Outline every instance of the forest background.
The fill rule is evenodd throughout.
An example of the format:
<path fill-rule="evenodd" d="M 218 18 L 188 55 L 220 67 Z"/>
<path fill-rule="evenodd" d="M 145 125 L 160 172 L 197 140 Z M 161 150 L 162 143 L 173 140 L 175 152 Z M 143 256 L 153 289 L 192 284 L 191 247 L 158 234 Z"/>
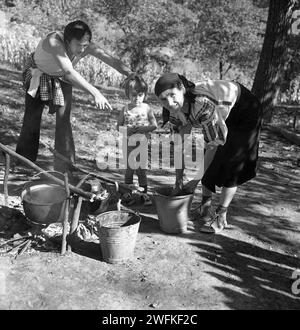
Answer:
<path fill-rule="evenodd" d="M 215 79 L 226 79 L 238 81 L 251 89 L 255 75 L 264 39 L 268 14 L 269 0 L 159 0 L 155 1 L 149 0 L 59 0 L 55 1 L 39 0 L 0 0 L 0 60 L 21 69 L 28 56 L 34 49 L 41 37 L 54 30 L 62 30 L 68 22 L 79 19 L 88 23 L 93 30 L 93 40 L 97 42 L 108 52 L 123 60 L 133 70 L 142 74 L 152 88 L 162 71 L 175 71 L 185 75 L 192 80 L 197 81 L 208 78 Z M 300 99 L 300 86 L 299 82 L 300 58 L 294 46 L 298 37 L 288 44 L 291 46 L 286 56 L 293 58 L 293 66 L 287 66 L 281 85 L 281 91 L 278 96 L 277 103 L 298 104 Z M 91 57 L 77 64 L 78 71 L 93 84 L 118 87 L 124 77 L 95 58 Z"/>
<path fill-rule="evenodd" d="M 147 0 L 60 0 L 56 1 L 38 0 L 1 0 L 0 5 L 1 14 L 0 25 L 0 58 L 12 64 L 20 69 L 30 52 L 32 52 L 41 37 L 53 30 L 62 30 L 68 22 L 78 19 L 84 20 L 92 27 L 93 39 L 109 52 L 120 58 L 134 70 L 143 74 L 151 85 L 161 72 L 171 70 L 185 74 L 194 81 L 206 78 L 221 78 L 238 80 L 250 88 L 253 81 L 263 41 L 268 11 L 268 1 L 240 0 L 159 0 L 155 1 Z M 122 79 L 121 75 L 95 59 L 90 58 L 79 65 L 79 71 L 93 83 L 116 87 Z"/>

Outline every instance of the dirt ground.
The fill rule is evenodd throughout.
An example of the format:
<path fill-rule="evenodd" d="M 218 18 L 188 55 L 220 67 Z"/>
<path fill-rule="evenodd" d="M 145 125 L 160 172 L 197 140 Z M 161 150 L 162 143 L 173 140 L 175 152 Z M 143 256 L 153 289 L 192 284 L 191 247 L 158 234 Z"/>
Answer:
<path fill-rule="evenodd" d="M 155 206 L 132 208 L 140 211 L 142 218 L 135 249 L 135 258 L 130 262 L 114 265 L 102 261 L 100 246 L 97 241 L 83 242 L 75 247 L 75 251 L 60 257 L 59 250 L 46 251 L 32 249 L 16 259 L 4 253 L 0 257 L 0 309 L 11 310 L 80 309 L 139 310 L 266 309 L 300 309 L 300 293 L 291 291 L 296 279 L 292 277 L 295 270 L 300 269 L 300 169 L 297 164 L 300 148 L 264 129 L 261 136 L 260 155 L 260 169 L 257 178 L 241 186 L 228 212 L 228 221 L 232 226 L 218 235 L 206 235 L 197 231 L 197 221 L 189 221 L 187 234 L 169 235 L 160 230 Z M 1 120 L 0 137 L 2 143 L 14 148 L 22 119 L 22 92 L 20 88 L 19 73 L 4 66 L 0 68 L 0 116 Z M 73 128 L 78 154 L 78 163 L 88 168 L 93 167 L 93 142 L 104 121 L 114 123 L 116 115 L 103 118 L 97 114 L 80 93 L 75 94 Z M 9 184 L 9 209 L 21 210 L 20 191 L 28 176 L 11 174 Z M 149 185 L 152 191 L 159 186 L 174 184 L 172 172 L 149 171 Z M 53 120 L 45 114 L 41 139 L 53 138 Z M 46 169 L 51 168 L 52 154 L 41 147 L 38 165 Z M 106 94 L 116 107 L 125 102 L 120 94 L 108 88 Z M 3 188 L 3 158 L 0 162 L 0 205 L 4 205 Z M 122 181 L 122 172 L 106 172 L 102 175 Z M 201 190 L 196 190 L 193 207 L 197 206 L 201 196 Z M 3 241 L 5 234 L 2 230 L 0 237 Z M 213 201 L 217 203 L 217 195 Z"/>

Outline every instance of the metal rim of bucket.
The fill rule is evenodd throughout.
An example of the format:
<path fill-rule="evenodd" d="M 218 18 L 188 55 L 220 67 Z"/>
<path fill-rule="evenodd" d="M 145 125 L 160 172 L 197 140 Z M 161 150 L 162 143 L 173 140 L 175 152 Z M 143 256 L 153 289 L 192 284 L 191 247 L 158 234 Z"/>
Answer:
<path fill-rule="evenodd" d="M 176 200 L 177 199 L 181 199 L 185 198 L 189 196 L 193 196 L 195 194 L 193 193 L 188 193 L 184 195 L 175 196 L 171 196 L 165 195 L 161 193 L 160 193 L 156 190 L 153 195 L 155 197 L 161 197 L 163 198 Z"/>
<path fill-rule="evenodd" d="M 97 219 L 103 216 L 108 215 L 112 213 L 126 213 L 130 214 L 131 213 L 132 215 L 137 217 L 137 221 L 133 223 L 126 226 L 127 228 L 141 222 L 141 216 L 137 213 L 133 211 L 122 210 L 120 211 L 109 211 L 102 213 L 96 217 L 97 221 L 97 224 L 99 228 L 106 228 L 112 230 L 119 230 L 120 228 L 124 228 L 126 227 L 119 226 L 113 227 L 105 226 L 101 225 L 101 220 Z M 128 220 L 129 222 L 129 219 Z"/>

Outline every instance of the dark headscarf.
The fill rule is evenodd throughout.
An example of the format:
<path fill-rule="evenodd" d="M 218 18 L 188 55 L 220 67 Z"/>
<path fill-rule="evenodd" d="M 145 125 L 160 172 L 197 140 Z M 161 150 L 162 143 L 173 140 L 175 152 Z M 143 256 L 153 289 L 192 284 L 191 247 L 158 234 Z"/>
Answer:
<path fill-rule="evenodd" d="M 176 73 L 166 73 L 159 78 L 156 83 L 155 86 L 154 90 L 157 97 L 159 97 L 160 94 L 166 90 L 178 87 L 179 87 L 181 83 L 185 88 L 186 90 L 185 98 L 187 98 L 190 103 L 194 102 L 195 98 L 195 94 L 193 92 L 195 85 L 194 83 L 188 80 L 182 75 L 180 75 Z M 168 110 L 167 109 L 163 107 L 162 115 L 163 121 L 162 128 L 169 120 L 170 114 Z"/>

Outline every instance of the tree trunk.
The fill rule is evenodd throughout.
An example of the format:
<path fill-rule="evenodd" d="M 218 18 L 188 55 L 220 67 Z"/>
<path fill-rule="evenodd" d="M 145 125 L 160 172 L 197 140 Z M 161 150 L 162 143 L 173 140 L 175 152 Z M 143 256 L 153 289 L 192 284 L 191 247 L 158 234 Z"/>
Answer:
<path fill-rule="evenodd" d="M 272 108 L 276 103 L 284 73 L 284 59 L 286 54 L 288 33 L 291 26 L 292 18 L 292 7 L 294 6 L 295 0 L 270 0 L 266 32 L 260 58 L 253 85 L 252 92 L 259 98 L 262 103 L 264 111 L 264 117 L 267 122 L 271 122 L 272 118 Z"/>

